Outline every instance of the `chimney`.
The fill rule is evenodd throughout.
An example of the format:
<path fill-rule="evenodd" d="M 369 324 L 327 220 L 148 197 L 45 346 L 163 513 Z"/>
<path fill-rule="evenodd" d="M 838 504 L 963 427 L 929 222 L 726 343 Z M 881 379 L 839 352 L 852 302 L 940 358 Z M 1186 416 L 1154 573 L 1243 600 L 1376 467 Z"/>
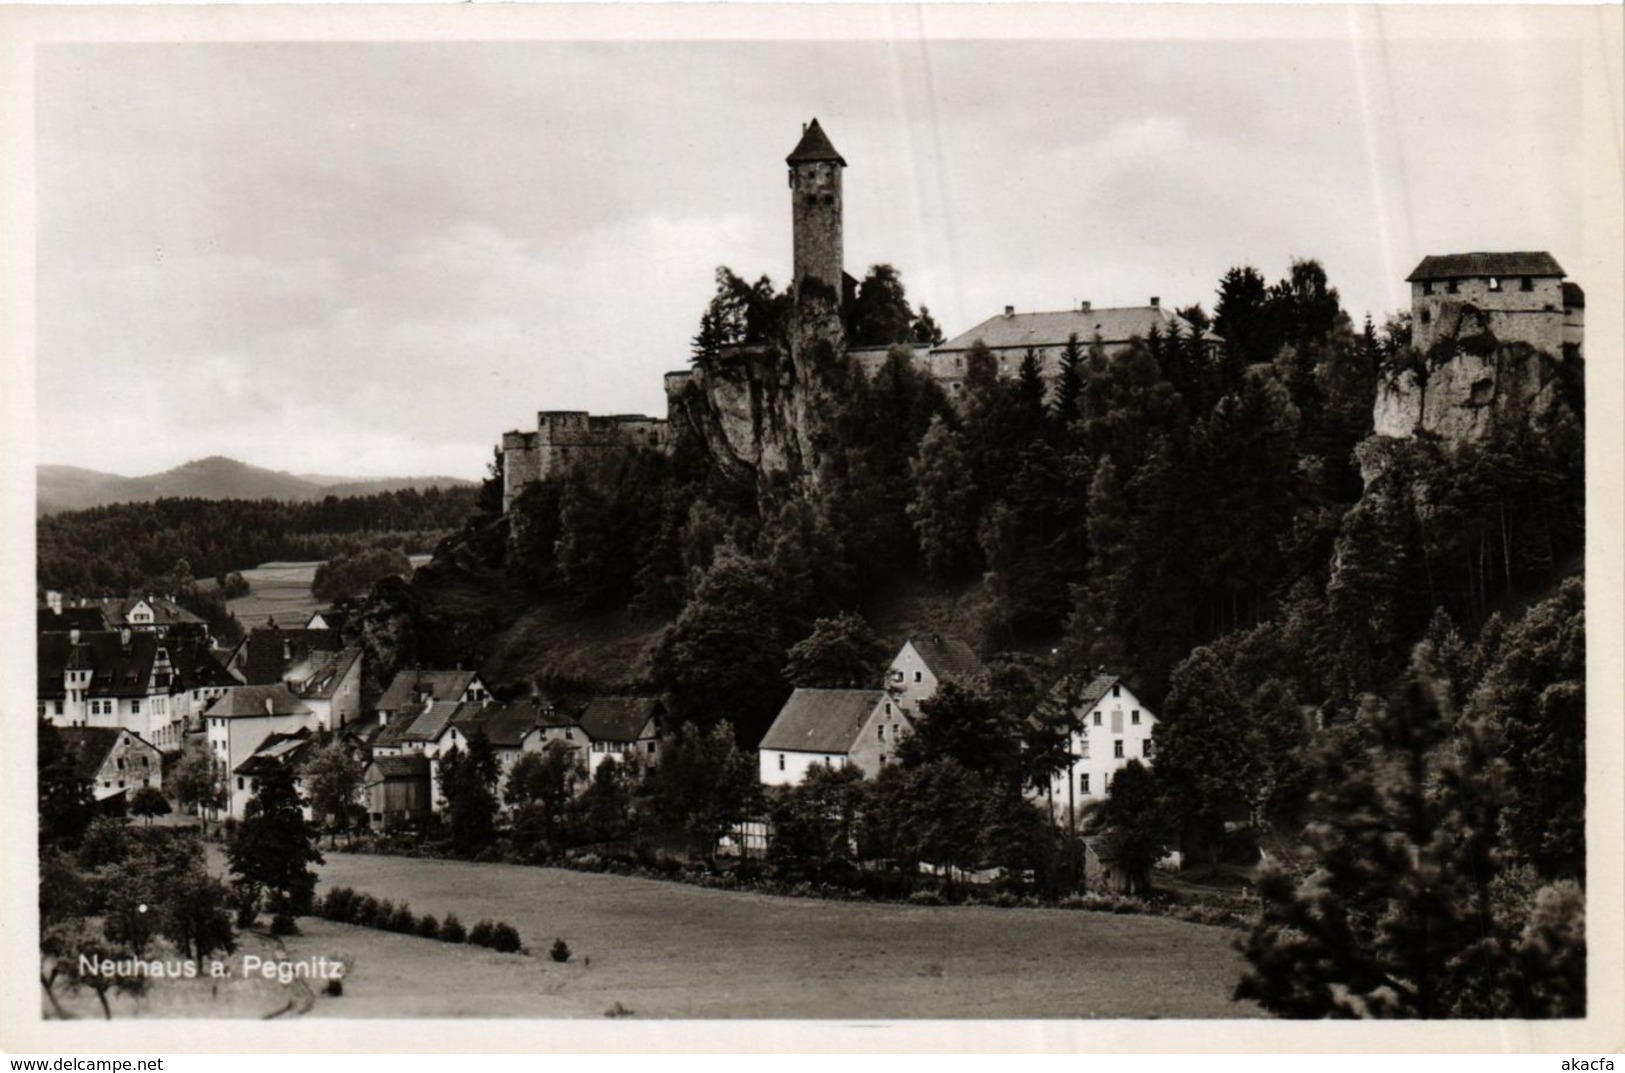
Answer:
<path fill-rule="evenodd" d="M 50 610 L 53 614 L 58 615 L 62 614 L 62 592 L 54 590 L 48 590 L 46 594 L 47 603 Z"/>
<path fill-rule="evenodd" d="M 1150 299 L 1150 306 L 1155 309 L 1160 307 L 1160 298 L 1156 296 L 1152 296 Z"/>
<path fill-rule="evenodd" d="M 126 650 L 130 649 L 132 636 L 131 631 L 129 627 L 125 627 L 120 630 L 121 647 Z"/>
<path fill-rule="evenodd" d="M 1013 305 L 1006 305 L 1004 308 L 1004 316 L 1007 318 L 1013 317 L 1015 311 Z"/>
<path fill-rule="evenodd" d="M 1081 301 L 1080 312 L 1086 314 L 1090 313 L 1092 310 L 1092 301 L 1088 300 Z"/>

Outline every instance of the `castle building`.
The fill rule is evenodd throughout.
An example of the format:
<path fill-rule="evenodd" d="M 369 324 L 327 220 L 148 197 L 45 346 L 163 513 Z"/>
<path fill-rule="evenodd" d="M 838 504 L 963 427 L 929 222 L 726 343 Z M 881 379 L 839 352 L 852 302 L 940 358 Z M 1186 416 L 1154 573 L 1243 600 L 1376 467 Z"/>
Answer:
<path fill-rule="evenodd" d="M 891 347 L 845 348 L 841 312 L 850 309 L 857 282 L 844 271 L 843 176 L 847 163 L 815 118 L 804 125 L 800 140 L 786 159 L 793 231 L 792 294 L 802 320 L 791 341 L 791 363 L 816 362 L 823 344 L 846 354 L 871 376 L 883 365 Z M 1028 350 L 1037 353 L 1046 381 L 1059 377 L 1061 354 L 1073 333 L 1084 347 L 1099 345 L 1109 356 L 1156 332 L 1189 334 L 1193 327 L 1154 298 L 1145 306 L 1096 309 L 1087 301 L 1074 311 L 1016 314 L 1013 307 L 937 347 L 910 346 L 912 364 L 934 378 L 952 399 L 963 395 L 967 354 L 978 341 L 993 353 L 1000 377 L 1015 377 Z M 665 373 L 668 412 L 665 418 L 636 415 L 595 416 L 581 411 L 541 411 L 535 431 L 508 431 L 501 443 L 504 470 L 503 507 L 507 512 L 527 485 L 560 473 L 610 467 L 635 449 L 670 450 L 685 389 L 696 379 L 693 369 Z M 1223 341 L 1209 331 L 1202 338 L 1216 349 Z"/>
<path fill-rule="evenodd" d="M 1453 341 L 1470 347 L 1479 340 L 1486 344 L 1522 342 L 1541 352 L 1566 359 L 1582 357 L 1585 298 L 1580 285 L 1565 281 L 1565 272 L 1549 252 L 1472 253 L 1426 256 L 1406 279 L 1412 286 L 1412 343 L 1424 353 L 1442 341 Z"/>

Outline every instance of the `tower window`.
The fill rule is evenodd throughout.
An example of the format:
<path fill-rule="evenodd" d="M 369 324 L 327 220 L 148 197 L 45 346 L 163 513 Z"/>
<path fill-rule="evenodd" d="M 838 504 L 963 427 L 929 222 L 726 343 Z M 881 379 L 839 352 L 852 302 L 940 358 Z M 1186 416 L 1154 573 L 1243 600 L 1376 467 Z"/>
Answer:
<path fill-rule="evenodd" d="M 1524 292 L 1531 292 L 1535 289 L 1532 277 L 1525 276 L 1521 278 L 1520 286 L 1520 290 Z"/>
<path fill-rule="evenodd" d="M 1424 295 L 1433 295 L 1433 284 L 1431 280 L 1422 282 L 1422 291 Z"/>

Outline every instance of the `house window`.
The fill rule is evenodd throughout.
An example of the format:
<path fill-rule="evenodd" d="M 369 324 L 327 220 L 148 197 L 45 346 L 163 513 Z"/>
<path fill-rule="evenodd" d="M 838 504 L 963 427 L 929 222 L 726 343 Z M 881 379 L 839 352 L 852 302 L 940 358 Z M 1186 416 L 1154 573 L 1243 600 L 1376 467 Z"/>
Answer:
<path fill-rule="evenodd" d="M 140 701 L 132 699 L 131 704 L 131 714 L 140 714 Z"/>
<path fill-rule="evenodd" d="M 893 670 L 891 673 L 891 680 L 900 683 L 904 680 L 904 672 L 901 670 Z"/>
<path fill-rule="evenodd" d="M 1079 754 L 1080 758 L 1086 759 L 1090 758 L 1090 744 L 1088 738 L 1083 738 L 1080 742 L 1080 749 Z"/>
<path fill-rule="evenodd" d="M 1493 276 L 1488 278 L 1488 289 L 1492 292 L 1499 292 L 1502 288 L 1501 282 L 1499 278 Z"/>
<path fill-rule="evenodd" d="M 1114 741 L 1114 758 L 1120 758 L 1124 757 L 1124 742 L 1120 739 Z"/>
<path fill-rule="evenodd" d="M 1458 280 L 1454 279 L 1448 279 L 1446 287 L 1447 293 L 1454 294 L 1459 292 Z"/>
<path fill-rule="evenodd" d="M 881 724 L 877 726 L 877 740 L 881 741 L 885 740 L 885 724 Z"/>
<path fill-rule="evenodd" d="M 783 753 L 779 753 L 778 756 L 778 769 L 781 771 L 785 770 L 785 757 Z"/>
<path fill-rule="evenodd" d="M 1433 283 L 1430 281 L 1424 281 L 1422 285 L 1424 295 L 1433 295 Z"/>
<path fill-rule="evenodd" d="M 914 672 L 914 680 L 917 684 L 923 681 L 923 673 L 918 670 Z"/>
<path fill-rule="evenodd" d="M 1090 773 L 1082 773 L 1079 778 L 1079 792 L 1086 795 L 1091 793 L 1090 784 Z"/>
<path fill-rule="evenodd" d="M 57 700 L 53 702 L 54 714 L 59 715 L 64 714 L 64 702 L 61 700 Z"/>
<path fill-rule="evenodd" d="M 1521 278 L 1520 286 L 1520 290 L 1524 292 L 1531 292 L 1535 289 L 1532 277 L 1525 276 Z"/>
<path fill-rule="evenodd" d="M 245 785 L 245 781 L 244 777 L 239 776 L 237 779 L 237 790 L 243 790 Z"/>
<path fill-rule="evenodd" d="M 1114 698 L 1121 696 L 1121 685 L 1114 684 L 1112 688 L 1112 694 Z"/>
<path fill-rule="evenodd" d="M 884 706 L 884 711 L 887 716 L 892 714 L 892 706 L 890 702 L 886 702 Z"/>
<path fill-rule="evenodd" d="M 1142 754 L 1144 757 L 1149 758 L 1153 755 L 1153 739 L 1145 739 L 1142 744 L 1143 745 Z"/>
<path fill-rule="evenodd" d="M 112 785 L 111 781 L 105 780 L 104 779 L 103 784 L 104 789 L 111 789 Z"/>
<path fill-rule="evenodd" d="M 122 771 L 125 769 L 125 762 L 122 757 L 118 758 L 116 762 L 117 770 Z"/>
<path fill-rule="evenodd" d="M 1093 714 L 1093 722 L 1095 726 L 1102 726 L 1103 713 L 1097 710 Z"/>
<path fill-rule="evenodd" d="M 656 752 L 656 741 L 649 741 L 647 748 L 648 753 L 652 755 Z"/>
<path fill-rule="evenodd" d="M 1131 710 L 1131 725 L 1140 725 L 1140 710 Z"/>

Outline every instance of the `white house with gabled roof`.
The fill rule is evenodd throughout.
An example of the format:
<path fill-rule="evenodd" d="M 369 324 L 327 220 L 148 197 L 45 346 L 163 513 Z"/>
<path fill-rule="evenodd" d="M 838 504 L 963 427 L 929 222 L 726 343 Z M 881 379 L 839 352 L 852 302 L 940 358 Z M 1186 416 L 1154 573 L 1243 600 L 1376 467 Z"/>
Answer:
<path fill-rule="evenodd" d="M 1080 687 L 1073 676 L 1064 677 L 1051 691 L 1049 703 L 1062 705 L 1068 713 L 1067 751 L 1071 759 L 1068 769 L 1056 772 L 1047 789 L 1037 791 L 1035 796 L 1046 801 L 1055 821 L 1074 828 L 1084 809 L 1106 800 L 1114 774 L 1134 759 L 1149 767 L 1154 763 L 1154 731 L 1157 720 L 1119 676 L 1099 673 Z"/>

